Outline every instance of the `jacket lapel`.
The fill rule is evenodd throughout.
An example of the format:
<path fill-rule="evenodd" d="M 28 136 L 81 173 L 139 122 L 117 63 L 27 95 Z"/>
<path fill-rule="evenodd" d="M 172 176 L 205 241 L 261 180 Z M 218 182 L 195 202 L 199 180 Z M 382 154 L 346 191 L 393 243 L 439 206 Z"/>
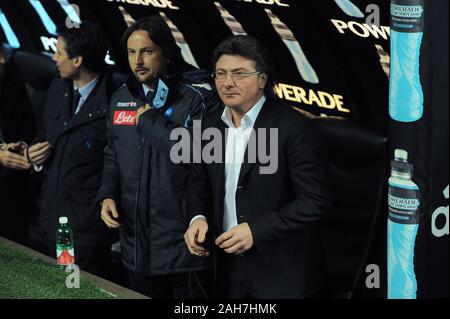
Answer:
<path fill-rule="evenodd" d="M 277 117 L 278 110 L 270 101 L 266 101 L 261 110 L 259 114 L 253 127 L 254 131 L 254 139 L 255 147 L 253 147 L 252 152 L 254 151 L 257 153 L 250 157 L 253 161 L 249 162 L 249 149 L 248 144 L 245 153 L 243 163 L 242 162 L 238 183 L 238 185 L 242 185 L 246 177 L 253 168 L 257 162 L 259 164 L 258 152 L 259 154 L 258 145 L 258 139 L 260 138 L 258 134 L 258 129 L 266 129 L 266 145 L 270 145 L 270 128 L 276 127 L 275 123 L 277 123 Z M 251 139 L 249 139 L 250 144 Z M 257 167 L 260 165 L 256 165 Z"/>
<path fill-rule="evenodd" d="M 59 109 L 59 115 L 62 120 L 58 122 L 61 123 L 61 127 L 59 127 L 57 132 L 51 142 L 52 145 L 56 145 L 58 139 L 66 133 L 71 131 L 74 128 L 101 117 L 105 117 L 107 113 L 107 97 L 101 94 L 104 90 L 106 83 L 104 77 L 100 77 L 99 81 L 83 105 L 80 111 L 71 118 L 71 96 L 73 88 L 72 86 L 72 81 L 67 81 L 65 84 L 64 102 L 63 100 Z"/>
<path fill-rule="evenodd" d="M 221 158 L 220 162 L 213 165 L 213 172 L 212 172 L 215 178 L 213 180 L 217 181 L 217 182 L 219 186 L 220 194 L 224 195 L 225 175 L 225 156 L 226 148 L 227 128 L 225 124 L 219 116 L 218 121 L 218 122 L 215 127 L 219 129 L 221 133 L 222 140 L 221 147 Z M 223 200 L 223 196 L 221 196 L 222 198 Z"/>
<path fill-rule="evenodd" d="M 209 127 L 219 129 L 221 134 L 221 157 L 218 163 L 215 162 L 211 164 L 207 165 L 210 176 L 210 180 L 216 187 L 213 195 L 215 204 L 214 204 L 219 210 L 214 210 L 216 214 L 215 219 L 217 221 L 221 221 L 216 223 L 216 227 L 220 230 L 222 229 L 223 211 L 224 206 L 225 188 L 225 156 L 226 146 L 227 128 L 226 124 L 222 121 L 221 117 L 224 107 L 220 108 L 220 109 L 209 115 L 214 120 L 209 123 L 207 127 L 202 127 L 202 133 L 204 129 Z M 204 120 L 206 122 L 210 121 Z"/>
<path fill-rule="evenodd" d="M 73 82 L 70 80 L 64 80 L 62 87 L 62 94 L 55 98 L 55 102 L 56 106 L 54 110 L 51 110 L 50 117 L 57 119 L 53 132 L 48 138 L 50 143 L 53 145 L 56 145 L 56 143 L 59 138 L 65 131 L 69 121 L 70 121 L 70 114 L 73 86 Z"/>
<path fill-rule="evenodd" d="M 89 96 L 82 106 L 79 112 L 72 117 L 68 124 L 67 130 L 84 124 L 100 117 L 106 116 L 108 102 L 106 96 L 98 93 L 105 92 L 105 84 L 104 77 L 101 77 Z"/>
<path fill-rule="evenodd" d="M 70 121 L 71 113 L 71 108 L 73 92 L 73 82 L 70 80 L 65 80 L 64 83 L 64 98 L 61 104 L 60 103 L 59 113 L 60 117 L 66 122 Z"/>

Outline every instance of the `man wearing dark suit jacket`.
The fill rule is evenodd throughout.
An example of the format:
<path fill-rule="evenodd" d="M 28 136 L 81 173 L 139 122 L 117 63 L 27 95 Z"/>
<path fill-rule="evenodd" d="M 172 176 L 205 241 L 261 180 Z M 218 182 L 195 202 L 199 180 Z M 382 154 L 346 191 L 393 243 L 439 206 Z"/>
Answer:
<path fill-rule="evenodd" d="M 219 251 L 217 264 L 220 296 L 231 298 L 313 298 L 318 296 L 324 275 L 322 264 L 322 254 L 317 222 L 327 213 L 328 195 L 325 173 L 324 157 L 310 124 L 297 112 L 275 100 L 273 92 L 273 84 L 270 57 L 266 49 L 254 38 L 247 36 L 237 36 L 220 43 L 213 56 L 214 74 L 217 90 L 224 104 L 222 109 L 203 117 L 202 129 L 219 129 L 222 134 L 223 152 L 222 161 L 218 163 L 193 165 L 188 204 L 190 225 L 184 237 L 191 254 L 202 256 L 210 255 L 210 251 L 206 250 L 209 235 L 213 236 Z M 260 148 L 270 142 L 267 149 L 273 162 L 266 168 Z M 258 148 L 253 147 L 258 140 Z"/>
<path fill-rule="evenodd" d="M 101 208 L 96 200 L 97 193 L 100 188 L 106 142 L 106 120 L 109 101 L 114 89 L 104 63 L 104 58 L 107 51 L 106 40 L 102 31 L 98 25 L 84 21 L 78 28 L 72 28 L 62 25 L 58 31 L 57 50 L 53 57 L 60 74 L 52 83 L 48 91 L 43 119 L 44 128 L 35 139 L 35 143 L 27 151 L 28 157 L 35 171 L 43 169 L 44 181 L 39 222 L 47 236 L 50 256 L 56 257 L 56 247 L 55 238 L 59 217 L 66 216 L 74 234 L 75 262 L 81 269 L 100 276 L 109 277 L 111 254 L 111 244 L 117 235 L 101 221 L 100 214 Z"/>

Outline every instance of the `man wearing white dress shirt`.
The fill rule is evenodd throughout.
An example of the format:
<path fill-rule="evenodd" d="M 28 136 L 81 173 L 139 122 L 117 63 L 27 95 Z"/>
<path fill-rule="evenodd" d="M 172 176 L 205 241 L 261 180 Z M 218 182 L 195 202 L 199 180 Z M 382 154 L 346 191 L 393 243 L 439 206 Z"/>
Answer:
<path fill-rule="evenodd" d="M 298 113 L 275 99 L 273 89 L 273 77 L 269 53 L 257 40 L 249 36 L 235 36 L 221 43 L 213 54 L 214 76 L 218 93 L 224 105 L 222 109 L 205 117 L 202 121 L 202 129 L 217 128 L 222 134 L 225 155 L 219 163 L 193 165 L 188 197 L 188 209 L 190 225 L 185 234 L 185 240 L 191 253 L 200 256 L 208 256 L 211 252 L 205 245 L 214 237 L 215 247 L 219 250 L 217 263 L 218 275 L 218 296 L 232 298 L 306 298 L 317 297 L 321 289 L 323 273 L 322 254 L 318 231 L 318 221 L 325 215 L 328 205 L 327 184 L 325 180 L 324 158 L 315 134 L 307 120 Z M 276 147 L 267 148 L 276 162 L 276 170 L 265 174 L 260 148 L 266 143 L 276 127 Z M 258 140 L 258 149 L 251 144 Z"/>

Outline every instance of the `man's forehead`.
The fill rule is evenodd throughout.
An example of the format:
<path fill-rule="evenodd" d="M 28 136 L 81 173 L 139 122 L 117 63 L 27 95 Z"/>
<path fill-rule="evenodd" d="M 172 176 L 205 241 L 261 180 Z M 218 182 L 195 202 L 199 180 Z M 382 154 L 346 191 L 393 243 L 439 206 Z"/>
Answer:
<path fill-rule="evenodd" d="M 60 51 L 62 50 L 66 50 L 66 43 L 65 39 L 61 36 L 58 36 L 56 44 L 56 46 Z"/>
<path fill-rule="evenodd" d="M 146 49 L 156 49 L 157 47 L 156 45 L 152 44 L 138 43 L 140 44 L 128 44 L 127 47 L 129 49 L 139 50 Z"/>
<path fill-rule="evenodd" d="M 146 42 L 148 41 L 142 42 L 137 42 L 129 41 L 127 44 L 127 48 L 129 49 L 138 50 L 149 49 L 156 50 L 160 48 L 154 43 L 152 42 Z"/>
<path fill-rule="evenodd" d="M 65 40 L 62 36 L 58 36 L 57 39 L 57 45 L 60 45 L 61 46 L 65 44 Z"/>
<path fill-rule="evenodd" d="M 255 67 L 255 61 L 252 60 L 248 58 L 241 56 L 242 55 L 223 54 L 218 60 L 215 67 L 219 68 L 224 67 L 236 69 L 243 68 L 251 67 Z"/>
<path fill-rule="evenodd" d="M 150 43 L 154 44 L 154 43 L 148 32 L 143 30 L 137 30 L 133 32 L 132 32 L 130 36 L 129 35 L 127 43 L 134 42 L 143 42 Z"/>

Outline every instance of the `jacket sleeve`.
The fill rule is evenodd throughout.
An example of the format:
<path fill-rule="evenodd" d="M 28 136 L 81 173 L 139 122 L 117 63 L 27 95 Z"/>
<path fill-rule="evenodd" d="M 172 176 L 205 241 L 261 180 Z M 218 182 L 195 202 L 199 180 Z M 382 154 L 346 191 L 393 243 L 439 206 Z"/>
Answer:
<path fill-rule="evenodd" d="M 264 214 L 260 217 L 248 223 L 252 233 L 256 249 L 263 251 L 272 247 L 290 236 L 314 225 L 326 214 L 329 204 L 329 199 L 328 188 L 326 180 L 326 171 L 325 156 L 319 144 L 318 137 L 314 132 L 308 121 L 304 121 L 305 125 L 301 123 L 294 126 L 286 143 L 286 147 L 287 163 L 295 194 L 295 198 L 290 202 L 276 210 Z"/>
<path fill-rule="evenodd" d="M 119 166 L 114 142 L 117 137 L 116 136 L 113 129 L 113 124 L 111 120 L 112 116 L 108 115 L 107 122 L 107 145 L 104 151 L 104 163 L 102 177 L 102 181 L 97 197 L 97 202 L 102 202 L 106 198 L 112 198 L 117 201 L 120 197 L 120 170 Z M 113 97 L 110 104 L 111 106 L 110 110 L 112 109 L 112 105 L 114 105 L 114 97 Z"/>
<path fill-rule="evenodd" d="M 203 164 L 191 164 L 190 167 L 190 177 L 188 181 L 188 185 L 186 188 L 187 216 L 188 223 L 196 216 L 201 215 L 206 217 L 209 222 L 212 222 L 211 216 L 212 212 L 212 198 L 213 198 L 209 180 L 208 172 L 206 166 Z"/>
<path fill-rule="evenodd" d="M 188 223 L 196 216 L 203 215 L 209 222 L 213 222 L 211 216 L 213 207 L 212 203 L 213 197 L 209 176 L 206 164 L 205 164 L 202 159 L 200 163 L 191 163 L 189 166 L 189 171 L 190 173 L 186 190 L 186 208 Z M 197 152 L 201 153 L 203 141 L 191 138 L 192 144 L 193 145 L 192 152 Z M 207 115 L 205 114 L 202 123 Z M 203 132 L 203 127 L 200 128 Z"/>
<path fill-rule="evenodd" d="M 151 109 L 144 113 L 140 118 L 137 127 L 138 133 L 144 138 L 146 142 L 164 152 L 169 153 L 171 149 L 179 140 L 171 137 L 174 129 L 183 127 L 189 130 L 192 130 L 195 120 L 200 120 L 205 113 L 211 109 L 216 107 L 218 101 L 215 97 L 213 90 L 199 90 L 196 91 L 195 97 L 190 103 L 188 112 L 183 124 L 174 122 L 166 118 L 162 112 L 158 109 Z"/>
<path fill-rule="evenodd" d="M 37 125 L 37 132 L 35 136 L 31 141 L 29 145 L 31 146 L 38 143 L 42 143 L 50 140 L 48 135 L 47 128 L 49 114 L 55 106 L 54 101 L 54 96 L 58 96 L 58 86 L 59 78 L 55 78 L 50 85 L 48 91 L 47 89 L 44 107 L 41 115 L 41 119 L 36 123 L 41 123 L 41 125 Z M 32 166 L 31 171 L 32 174 L 39 174 L 43 172 L 42 168 L 43 169 L 48 161 L 50 161 L 53 154 L 50 154 L 50 157 L 44 163 L 39 166 Z M 51 146 L 54 147 L 54 145 Z"/>
<path fill-rule="evenodd" d="M 47 141 L 47 119 L 51 108 L 54 107 L 54 102 L 53 104 L 54 97 L 57 93 L 57 87 L 58 77 L 52 81 L 47 91 L 46 96 L 44 107 L 40 119 L 41 125 L 38 125 L 38 130 L 36 136 L 32 140 L 31 145 Z"/>

